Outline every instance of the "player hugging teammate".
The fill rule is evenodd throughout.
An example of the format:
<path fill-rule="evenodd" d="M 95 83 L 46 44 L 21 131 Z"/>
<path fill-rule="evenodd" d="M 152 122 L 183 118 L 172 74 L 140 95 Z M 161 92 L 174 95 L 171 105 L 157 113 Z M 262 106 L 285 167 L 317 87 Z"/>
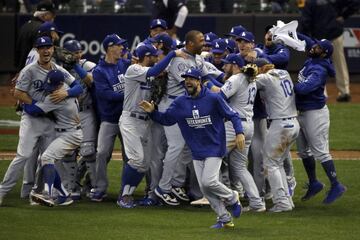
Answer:
<path fill-rule="evenodd" d="M 53 60 L 55 35 L 60 32 L 53 23 L 44 23 L 39 30 L 44 34 L 36 40 L 32 53 L 37 58 L 20 72 L 14 95 L 23 105 L 17 156 L 11 163 L 0 186 L 0 203 L 15 184 L 23 168 L 27 164 L 24 179 L 30 187 L 24 187 L 21 197 L 28 197 L 31 185 L 35 187 L 30 195 L 33 202 L 49 206 L 70 204 L 86 194 L 93 202 L 102 202 L 107 196 L 108 184 L 107 165 L 111 158 L 116 137 L 121 140 L 123 160 L 121 187 L 116 204 L 122 208 L 133 208 L 137 206 L 171 205 L 176 206 L 190 201 L 194 204 L 210 204 L 218 218 L 212 228 L 233 228 L 232 217 L 238 217 L 244 211 L 263 212 L 267 209 L 264 198 L 272 198 L 273 206 L 268 208 L 270 212 L 292 211 L 295 206 L 292 199 L 296 184 L 289 147 L 295 142 L 309 179 L 308 190 L 301 199 L 305 201 L 311 199 L 325 187 L 316 177 L 315 160 L 319 160 L 330 181 L 330 190 L 323 202 L 327 204 L 332 203 L 347 190 L 337 179 L 334 163 L 328 149 L 329 117 L 324 90 L 327 78 L 335 74 L 330 59 L 334 48 L 328 40 L 317 40 L 298 34 L 299 38 L 305 40 L 308 57 L 296 80 L 291 78 L 286 69 L 290 60 L 288 46 L 301 46 L 292 23 L 265 28 L 264 44 L 256 45 L 254 35 L 240 25 L 233 27 L 225 39 L 213 33 L 204 34 L 196 30 L 189 31 L 182 46 L 169 36 L 166 21 L 154 18 L 150 24 L 150 36 L 137 46 L 134 52 L 130 54 L 127 41 L 114 33 L 106 36 L 102 43 L 106 54 L 96 64 L 83 59 L 81 43 L 75 39 L 65 42 L 60 54 Z M 134 200 L 135 191 L 145 175 L 147 183 L 145 198 Z M 239 196 L 246 198 L 250 205 L 243 208 L 239 201 Z M 35 177 L 37 158 L 40 166 Z M 252 171 L 248 171 L 248 161 L 252 163 Z M 59 60 L 64 67 L 54 64 L 55 60 Z M 291 35 L 283 34 L 285 28 Z"/>

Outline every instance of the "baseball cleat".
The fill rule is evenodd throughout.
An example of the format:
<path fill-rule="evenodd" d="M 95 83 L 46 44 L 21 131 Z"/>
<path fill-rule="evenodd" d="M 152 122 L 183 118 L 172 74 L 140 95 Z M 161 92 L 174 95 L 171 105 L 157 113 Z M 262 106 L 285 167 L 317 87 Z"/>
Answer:
<path fill-rule="evenodd" d="M 231 205 L 231 213 L 233 217 L 238 218 L 240 217 L 242 211 L 242 207 L 240 202 L 239 199 L 239 194 L 235 191 L 236 198 L 236 202 L 235 203 Z"/>
<path fill-rule="evenodd" d="M 158 186 L 156 189 L 155 187 L 155 191 L 154 191 L 156 195 L 160 198 L 167 204 L 172 206 L 176 206 L 180 204 L 180 202 L 170 193 L 166 193 L 162 191 Z"/>
<path fill-rule="evenodd" d="M 273 207 L 269 209 L 269 212 L 280 213 L 278 212 L 283 212 L 292 211 L 292 207 L 290 206 L 286 207 L 277 205 L 274 205 Z"/>
<path fill-rule="evenodd" d="M 136 201 L 137 205 L 142 206 L 159 206 L 160 204 L 160 202 L 159 201 L 149 197 L 146 197 L 142 199 L 137 201 L 137 203 Z"/>
<path fill-rule="evenodd" d="M 90 200 L 96 202 L 102 202 L 107 195 L 105 192 L 96 191 L 95 189 L 92 189 L 90 193 Z"/>
<path fill-rule="evenodd" d="M 32 201 L 40 204 L 41 205 L 47 206 L 49 207 L 53 207 L 55 204 L 53 200 L 48 194 L 44 193 L 45 194 L 40 194 L 33 192 L 31 192 L 30 195 Z"/>
<path fill-rule="evenodd" d="M 171 191 L 175 196 L 176 197 L 181 200 L 184 201 L 189 202 L 190 200 L 185 191 L 184 188 L 178 187 L 173 187 Z"/>
<path fill-rule="evenodd" d="M 74 201 L 70 195 L 69 196 L 65 197 L 67 196 L 58 196 L 55 202 L 56 205 L 61 206 L 66 206 L 71 205 Z"/>
<path fill-rule="evenodd" d="M 345 186 L 339 183 L 336 185 L 331 187 L 330 191 L 328 192 L 326 197 L 323 201 L 324 204 L 330 204 L 336 200 L 336 199 L 340 198 L 347 189 Z"/>
<path fill-rule="evenodd" d="M 76 192 L 78 191 L 74 192 L 71 192 L 70 195 L 72 200 L 77 201 L 81 200 L 81 196 L 80 192 Z"/>
<path fill-rule="evenodd" d="M 134 203 L 133 197 L 129 195 L 123 195 L 125 196 L 121 196 L 117 201 L 117 205 L 122 208 L 126 208 L 128 209 L 136 207 L 136 205 Z"/>
<path fill-rule="evenodd" d="M 190 205 L 198 206 L 201 205 L 199 206 L 206 205 L 210 205 L 209 201 L 204 197 L 202 198 L 191 202 Z"/>
<path fill-rule="evenodd" d="M 266 211 L 266 207 L 265 206 L 263 207 L 257 208 L 253 208 L 249 206 L 245 207 L 243 207 L 242 210 L 242 212 L 253 212 L 257 213 L 264 212 Z"/>
<path fill-rule="evenodd" d="M 226 222 L 218 221 L 218 222 L 210 227 L 210 228 L 215 229 L 230 228 L 234 228 L 234 223 L 231 221 Z"/>
<path fill-rule="evenodd" d="M 313 182 L 308 184 L 308 189 L 306 193 L 301 199 L 302 201 L 306 201 L 310 199 L 320 192 L 324 187 L 324 184 L 318 181 Z"/>

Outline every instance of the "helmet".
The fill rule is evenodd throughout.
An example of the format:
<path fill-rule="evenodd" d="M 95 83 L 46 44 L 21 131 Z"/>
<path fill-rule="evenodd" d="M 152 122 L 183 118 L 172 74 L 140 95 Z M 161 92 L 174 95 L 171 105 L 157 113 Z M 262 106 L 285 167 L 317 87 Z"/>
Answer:
<path fill-rule="evenodd" d="M 82 47 L 79 41 L 75 40 L 70 40 L 66 41 L 63 45 L 63 47 L 67 50 L 71 52 L 76 52 L 82 50 Z"/>

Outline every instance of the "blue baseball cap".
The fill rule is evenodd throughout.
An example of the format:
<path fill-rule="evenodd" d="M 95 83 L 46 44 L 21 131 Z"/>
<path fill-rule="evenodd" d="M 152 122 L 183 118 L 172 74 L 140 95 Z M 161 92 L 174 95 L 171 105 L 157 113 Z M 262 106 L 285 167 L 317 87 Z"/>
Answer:
<path fill-rule="evenodd" d="M 81 46 L 80 42 L 74 39 L 73 40 L 69 40 L 64 43 L 63 46 L 65 49 L 71 52 L 76 52 L 82 50 L 82 46 Z"/>
<path fill-rule="evenodd" d="M 215 33 L 211 32 L 207 33 L 204 34 L 205 44 L 207 46 L 211 46 L 213 41 L 216 39 L 218 39 L 218 37 Z"/>
<path fill-rule="evenodd" d="M 151 21 L 150 28 L 151 29 L 155 29 L 153 28 L 159 27 L 163 28 L 165 31 L 167 28 L 167 22 L 165 20 L 161 19 L 154 19 Z"/>
<path fill-rule="evenodd" d="M 245 31 L 241 33 L 236 39 L 237 41 L 241 39 L 242 40 L 244 40 L 248 42 L 254 43 L 255 39 L 254 35 L 252 35 L 254 34 L 248 31 Z"/>
<path fill-rule="evenodd" d="M 109 46 L 118 45 L 123 45 L 128 41 L 125 39 L 120 38 L 117 34 L 109 34 L 111 35 L 107 35 L 103 41 L 102 44 L 106 52 Z"/>
<path fill-rule="evenodd" d="M 201 74 L 202 74 L 200 70 L 193 68 L 189 68 L 191 69 L 188 69 L 185 73 L 180 76 L 184 78 L 188 77 L 193 78 L 200 80 L 201 80 L 202 76 L 201 78 Z"/>
<path fill-rule="evenodd" d="M 226 64 L 235 64 L 239 66 L 239 67 L 243 67 L 245 63 L 244 62 L 243 58 L 240 55 L 233 53 L 229 54 L 224 58 L 226 59 L 222 59 L 220 60 Z"/>
<path fill-rule="evenodd" d="M 43 23 L 42 23 L 39 28 L 38 30 L 38 34 L 49 33 L 52 31 L 54 31 L 60 34 L 62 34 L 65 32 L 60 31 L 54 22 L 48 21 Z"/>
<path fill-rule="evenodd" d="M 333 46 L 331 42 L 332 41 L 330 41 L 326 39 L 320 39 L 322 40 L 317 40 L 316 43 L 317 44 L 320 46 L 323 51 L 324 52 L 326 53 L 326 57 L 329 58 L 330 58 L 333 52 Z"/>
<path fill-rule="evenodd" d="M 53 46 L 53 43 L 51 38 L 46 36 L 42 37 L 37 38 L 37 40 L 35 42 L 35 48 L 38 48 L 46 46 Z"/>
<path fill-rule="evenodd" d="M 142 58 L 146 56 L 158 56 L 159 54 L 159 52 L 153 45 L 149 44 L 144 44 L 146 45 L 139 46 L 136 50 L 136 55 L 140 58 Z"/>
<path fill-rule="evenodd" d="M 235 41 L 231 39 L 225 39 L 226 44 L 227 42 L 227 46 L 226 49 L 230 52 L 228 53 L 233 53 L 237 52 L 237 45 Z"/>
<path fill-rule="evenodd" d="M 242 32 L 247 31 L 246 28 L 241 25 L 236 26 L 232 27 L 229 33 L 224 35 L 227 36 L 235 37 L 235 38 L 239 36 Z"/>
<path fill-rule="evenodd" d="M 225 52 L 226 50 L 227 45 L 225 40 L 220 38 L 215 40 L 212 43 L 212 47 L 211 52 L 217 54 L 221 54 Z"/>
<path fill-rule="evenodd" d="M 163 32 L 165 33 L 161 33 L 152 38 L 152 40 L 150 41 L 158 43 L 163 43 L 165 47 L 169 48 L 170 49 L 176 49 L 176 44 L 175 46 L 173 40 L 167 33 Z"/>
<path fill-rule="evenodd" d="M 65 77 L 63 72 L 59 70 L 52 70 L 48 72 L 46 80 L 44 83 L 43 87 L 46 92 L 51 92 L 55 90 L 58 86 L 64 82 L 65 78 Z"/>

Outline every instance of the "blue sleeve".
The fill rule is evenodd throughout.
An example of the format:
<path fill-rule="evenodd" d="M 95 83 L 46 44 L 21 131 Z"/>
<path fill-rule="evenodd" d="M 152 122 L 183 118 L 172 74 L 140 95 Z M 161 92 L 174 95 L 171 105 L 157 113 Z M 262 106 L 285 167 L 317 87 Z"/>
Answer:
<path fill-rule="evenodd" d="M 221 73 L 216 79 L 217 81 L 221 83 L 222 81 L 223 83 L 223 80 L 225 73 Z"/>
<path fill-rule="evenodd" d="M 123 101 L 124 97 L 124 93 L 122 93 L 114 92 L 112 88 L 110 87 L 108 82 L 107 80 L 100 71 L 94 70 L 93 72 L 93 76 L 95 88 L 96 97 L 99 98 L 109 101 L 118 102 Z"/>
<path fill-rule="evenodd" d="M 149 114 L 150 118 L 155 121 L 165 126 L 169 126 L 173 125 L 177 123 L 176 115 L 178 110 L 176 106 L 177 106 L 176 99 L 169 107 L 165 112 L 160 112 L 156 110 Z"/>
<path fill-rule="evenodd" d="M 67 90 L 68 93 L 68 97 L 76 97 L 83 93 L 83 89 L 79 81 L 77 80 L 75 80 L 70 86 L 71 88 Z"/>
<path fill-rule="evenodd" d="M 306 78 L 306 80 L 300 83 L 295 84 L 294 88 L 294 92 L 297 94 L 305 95 L 317 89 L 324 84 L 325 79 L 326 81 L 327 73 L 325 69 L 317 68 L 310 72 L 310 73 Z"/>
<path fill-rule="evenodd" d="M 172 59 L 173 58 L 177 55 L 176 54 L 174 51 L 171 51 L 168 55 L 159 62 L 152 67 L 147 71 L 147 73 L 146 77 L 150 77 L 159 75 L 168 65 Z"/>
<path fill-rule="evenodd" d="M 226 119 L 230 120 L 232 123 L 236 134 L 238 134 L 243 133 L 243 129 L 241 119 L 238 113 L 230 107 L 220 95 L 220 93 L 217 98 L 218 106 L 218 108 L 222 116 Z"/>
<path fill-rule="evenodd" d="M 38 116 L 45 113 L 44 112 L 42 109 L 35 105 L 36 101 L 34 99 L 31 104 L 23 104 L 24 111 L 29 114 L 33 116 Z"/>
<path fill-rule="evenodd" d="M 86 70 L 82 68 L 79 64 L 75 64 L 74 67 L 75 72 L 79 75 L 80 79 L 82 79 L 86 77 L 87 75 L 87 74 Z"/>
<path fill-rule="evenodd" d="M 220 87 L 224 86 L 223 85 L 223 84 L 219 82 L 213 77 L 209 74 L 205 76 L 203 76 L 203 79 L 206 79 L 212 82 L 215 86 Z"/>
<path fill-rule="evenodd" d="M 306 43 L 306 49 L 308 52 L 311 48 L 316 42 L 311 38 L 304 34 L 298 33 L 297 32 L 298 37 L 300 40 L 304 40 Z"/>
<path fill-rule="evenodd" d="M 277 66 L 282 65 L 287 65 L 290 59 L 290 53 L 288 48 L 282 47 L 281 49 L 274 54 L 270 55 L 263 53 L 264 57 L 270 61 L 272 63 Z"/>

